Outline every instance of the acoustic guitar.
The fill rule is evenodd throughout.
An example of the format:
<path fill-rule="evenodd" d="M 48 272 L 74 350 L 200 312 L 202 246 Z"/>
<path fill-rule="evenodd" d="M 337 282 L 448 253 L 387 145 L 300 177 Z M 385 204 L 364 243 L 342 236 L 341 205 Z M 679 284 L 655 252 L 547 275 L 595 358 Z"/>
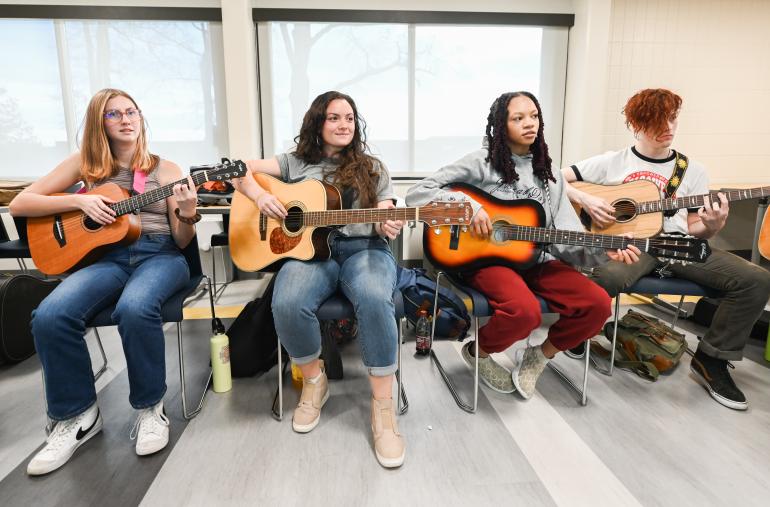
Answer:
<path fill-rule="evenodd" d="M 423 238 L 423 245 L 426 255 L 434 265 L 450 271 L 478 269 L 489 265 L 505 265 L 520 270 L 534 265 L 540 252 L 540 245 L 551 244 L 560 244 L 608 249 L 624 249 L 633 244 L 641 251 L 660 258 L 686 262 L 704 262 L 711 252 L 709 245 L 705 240 L 679 236 L 633 239 L 620 236 L 595 234 L 583 231 L 562 230 L 543 227 L 545 220 L 545 211 L 539 202 L 530 199 L 510 200 L 501 200 L 477 188 L 464 184 L 454 184 L 448 189 L 461 192 L 479 202 L 489 215 L 493 225 L 493 234 L 488 238 L 471 235 L 470 226 L 425 228 Z"/>
<path fill-rule="evenodd" d="M 770 260 L 770 208 L 768 208 L 765 213 L 761 226 L 760 232 L 758 240 L 758 246 L 760 254 L 766 259 Z"/>
<path fill-rule="evenodd" d="M 653 182 L 642 180 L 616 185 L 600 185 L 583 182 L 572 182 L 573 187 L 605 200 L 615 208 L 614 216 L 617 221 L 603 229 L 593 223 L 588 213 L 578 205 L 572 204 L 588 231 L 611 234 L 633 233 L 635 237 L 647 237 L 654 236 L 662 230 L 663 222 L 663 212 L 687 208 L 698 208 L 703 206 L 705 197 L 709 197 L 711 202 L 720 202 L 716 191 L 706 194 L 672 198 L 661 198 L 659 189 Z M 770 186 L 746 189 L 723 191 L 728 201 L 756 199 L 770 195 Z"/>
<path fill-rule="evenodd" d="M 469 202 L 434 202 L 418 208 L 364 209 L 341 209 L 341 194 L 333 185 L 313 179 L 309 179 L 296 183 L 285 183 L 267 174 L 251 173 L 260 186 L 277 197 L 289 213 L 283 220 L 273 219 L 262 213 L 253 201 L 239 192 L 234 193 L 230 216 L 229 244 L 233 261 L 240 270 L 247 271 L 258 271 L 286 259 L 311 260 L 321 260 L 330 258 L 330 237 L 334 226 L 361 223 L 376 223 L 388 220 L 423 221 L 430 227 L 445 225 L 464 225 L 470 223 L 473 212 Z"/>
<path fill-rule="evenodd" d="M 49 275 L 55 275 L 78 269 L 94 262 L 113 246 L 132 244 L 141 235 L 141 220 L 137 212 L 143 207 L 166 198 L 172 195 L 174 185 L 187 183 L 187 177 L 149 191 L 129 197 L 129 192 L 113 183 L 106 183 L 95 188 L 86 194 L 107 196 L 118 202 L 107 205 L 116 212 L 116 219 L 113 223 L 106 225 L 99 224 L 79 210 L 38 217 L 30 217 L 27 221 L 28 240 L 32 258 L 37 268 L 42 272 Z M 222 164 L 212 165 L 210 170 L 202 170 L 192 175 L 193 183 L 197 186 L 207 181 L 221 181 L 244 176 L 248 170 L 243 162 L 225 160 Z"/>

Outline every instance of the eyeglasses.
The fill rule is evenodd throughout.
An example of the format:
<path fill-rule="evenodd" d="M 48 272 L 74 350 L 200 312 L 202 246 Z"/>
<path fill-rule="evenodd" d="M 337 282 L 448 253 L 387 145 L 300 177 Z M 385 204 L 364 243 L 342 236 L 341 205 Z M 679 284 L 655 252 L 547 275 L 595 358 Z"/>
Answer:
<path fill-rule="evenodd" d="M 139 120 L 142 116 L 140 110 L 131 108 L 125 111 L 125 112 L 115 109 L 105 111 L 103 115 L 104 119 L 110 122 L 114 123 L 118 123 L 122 121 L 124 115 L 130 122 L 134 122 Z"/>

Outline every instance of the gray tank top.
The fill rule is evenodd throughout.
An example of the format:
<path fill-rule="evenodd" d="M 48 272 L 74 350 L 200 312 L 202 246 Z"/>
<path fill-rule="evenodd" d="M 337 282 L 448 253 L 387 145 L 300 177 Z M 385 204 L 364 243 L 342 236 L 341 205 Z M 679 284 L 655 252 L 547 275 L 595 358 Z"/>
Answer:
<path fill-rule="evenodd" d="M 141 208 L 139 214 L 142 226 L 142 234 L 171 234 L 170 229 L 166 199 L 162 199 Z M 91 188 L 110 182 L 115 184 L 131 192 L 133 179 L 132 172 L 129 168 L 120 167 L 118 173 L 95 184 Z M 155 189 L 161 186 L 157 179 L 158 172 L 158 168 L 156 165 L 146 178 L 144 193 Z"/>

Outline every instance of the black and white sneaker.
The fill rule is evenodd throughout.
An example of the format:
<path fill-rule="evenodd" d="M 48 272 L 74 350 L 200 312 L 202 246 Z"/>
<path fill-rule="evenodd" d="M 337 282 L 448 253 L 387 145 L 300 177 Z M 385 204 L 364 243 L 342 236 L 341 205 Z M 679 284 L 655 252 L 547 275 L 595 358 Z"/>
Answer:
<path fill-rule="evenodd" d="M 586 341 L 585 341 L 570 349 L 563 351 L 566 356 L 575 359 L 583 359 L 585 352 Z"/>
<path fill-rule="evenodd" d="M 43 475 L 60 468 L 71 458 L 75 450 L 97 434 L 102 428 L 102 419 L 98 407 L 94 404 L 84 412 L 72 418 L 58 422 L 47 439 L 46 444 L 32 459 L 27 466 L 27 475 Z"/>
<path fill-rule="evenodd" d="M 698 349 L 691 360 L 690 369 L 696 381 L 700 383 L 709 393 L 714 400 L 723 405 L 729 408 L 737 410 L 747 410 L 748 403 L 744 395 L 734 382 L 728 371 L 728 361 L 708 356 Z"/>

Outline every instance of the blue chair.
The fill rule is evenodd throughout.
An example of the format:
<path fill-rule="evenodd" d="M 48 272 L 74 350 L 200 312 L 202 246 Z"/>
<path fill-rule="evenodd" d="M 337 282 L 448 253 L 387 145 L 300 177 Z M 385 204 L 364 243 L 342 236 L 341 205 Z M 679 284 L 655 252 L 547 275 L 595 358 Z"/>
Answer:
<path fill-rule="evenodd" d="M 208 291 L 213 317 L 214 313 L 213 298 L 211 282 L 202 272 L 200 254 L 198 248 L 197 237 L 194 237 L 182 252 L 188 262 L 190 273 L 190 279 L 184 287 L 168 299 L 161 308 L 161 315 L 163 323 L 175 322 L 177 328 L 178 352 L 182 405 L 184 419 L 189 420 L 195 417 L 201 410 L 207 391 L 212 379 L 212 374 L 209 370 L 209 375 L 202 394 L 196 408 L 189 412 L 187 407 L 186 386 L 184 368 L 183 337 L 181 324 L 184 318 L 183 309 L 185 300 L 198 291 L 199 287 L 205 278 L 208 287 Z M 104 361 L 104 364 L 98 375 L 106 369 L 107 362 L 98 332 L 96 328 L 117 325 L 112 319 L 112 315 L 115 310 L 115 305 L 111 305 L 100 312 L 85 325 L 90 328 L 94 328 Z"/>
<path fill-rule="evenodd" d="M 454 288 L 467 295 L 470 301 L 469 312 L 473 318 L 474 326 L 474 339 L 478 338 L 479 328 L 479 318 L 492 316 L 493 310 L 485 296 L 473 288 L 462 283 L 454 277 L 442 271 L 437 271 L 436 276 L 436 282 L 437 290 L 434 297 L 433 326 L 431 333 L 431 341 L 430 356 L 458 406 L 463 410 L 470 413 L 475 413 L 478 405 L 479 378 L 478 367 L 478 355 L 475 356 L 473 401 L 472 405 L 462 399 L 456 389 L 453 381 L 442 365 L 432 346 L 433 339 L 435 332 L 435 324 L 438 305 L 438 288 L 443 277 L 449 280 Z M 590 358 L 590 351 L 585 356 L 585 365 L 582 388 L 578 387 L 553 361 L 548 361 L 548 367 L 557 374 L 559 378 L 578 394 L 581 406 L 585 406 L 587 402 L 587 391 L 588 369 Z M 542 313 L 552 313 L 545 300 L 538 297 Z"/>
<path fill-rule="evenodd" d="M 673 277 L 661 277 L 654 275 L 648 275 L 641 278 L 635 283 L 622 292 L 625 293 L 679 295 L 680 299 L 678 304 L 673 311 L 674 315 L 670 328 L 675 329 L 685 296 L 701 296 L 717 298 L 723 295 L 720 291 L 708 288 L 691 281 Z M 609 376 L 613 374 L 614 362 L 617 340 L 617 329 L 620 316 L 620 294 L 615 299 L 612 345 L 610 353 L 609 366 L 604 368 L 594 362 L 594 366 L 599 372 Z M 692 354 L 688 347 L 688 353 Z M 586 350 L 591 348 L 586 346 Z"/>
<path fill-rule="evenodd" d="M 398 341 L 397 370 L 396 375 L 398 386 L 398 410 L 401 415 L 407 412 L 409 405 L 402 381 L 401 347 L 402 343 L 402 324 L 405 313 L 402 296 L 400 290 L 394 290 L 393 296 L 398 333 Z M 319 321 L 330 320 L 349 319 L 355 317 L 355 313 L 352 303 L 339 291 L 324 301 L 315 313 Z M 282 345 L 278 337 L 278 357 L 277 361 L 278 385 L 273 401 L 272 414 L 279 422 L 283 417 L 283 379 L 285 375 L 285 371 L 289 361 L 283 362 L 282 355 Z"/>
<path fill-rule="evenodd" d="M 11 240 L 2 220 L 0 220 L 0 258 L 7 259 L 16 259 L 20 269 L 24 272 L 29 272 L 24 259 L 31 258 L 27 237 L 27 231 L 26 227 L 27 217 L 13 217 L 14 222 L 18 235 L 18 239 Z"/>

